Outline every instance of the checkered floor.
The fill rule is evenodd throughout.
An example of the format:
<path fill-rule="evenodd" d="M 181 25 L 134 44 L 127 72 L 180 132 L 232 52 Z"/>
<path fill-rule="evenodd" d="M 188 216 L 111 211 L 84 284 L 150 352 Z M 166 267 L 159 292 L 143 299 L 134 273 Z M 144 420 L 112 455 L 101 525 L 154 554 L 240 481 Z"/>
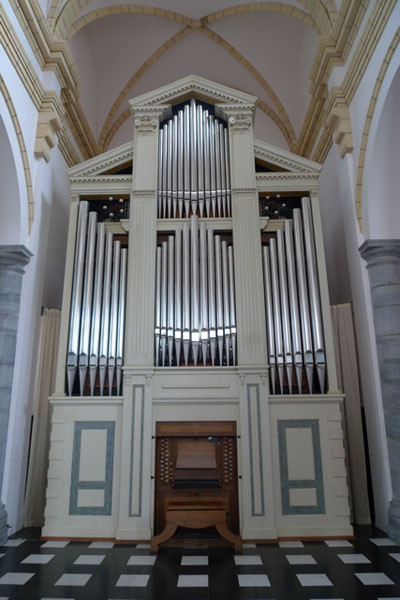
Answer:
<path fill-rule="evenodd" d="M 164 547 L 156 556 L 151 554 L 148 545 L 115 545 L 109 542 L 84 543 L 80 542 L 41 541 L 24 537 L 23 532 L 14 536 L 0 549 L 0 600 L 121 600 L 129 598 L 167 600 L 252 600 L 261 599 L 292 600 L 320 600 L 324 599 L 347 600 L 400 600 L 400 548 L 376 529 L 371 535 L 371 529 L 360 528 L 357 539 L 352 541 L 286 542 L 265 545 L 245 544 L 241 555 L 226 547 Z"/>

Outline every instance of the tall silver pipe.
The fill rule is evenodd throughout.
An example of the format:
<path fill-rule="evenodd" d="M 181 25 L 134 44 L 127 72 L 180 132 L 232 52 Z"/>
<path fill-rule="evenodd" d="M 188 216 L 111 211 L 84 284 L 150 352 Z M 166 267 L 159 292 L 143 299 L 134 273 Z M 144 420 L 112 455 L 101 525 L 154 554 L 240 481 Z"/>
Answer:
<path fill-rule="evenodd" d="M 270 252 L 271 276 L 274 317 L 275 340 L 276 350 L 276 360 L 281 393 L 283 393 L 284 358 L 283 340 L 282 333 L 281 308 L 279 286 L 278 269 L 277 256 L 276 239 L 270 239 Z"/>
<path fill-rule="evenodd" d="M 158 204 L 157 202 L 158 210 L 158 218 L 162 218 L 162 205 L 163 175 L 163 130 L 161 127 L 159 131 L 158 154 Z"/>
<path fill-rule="evenodd" d="M 176 218 L 177 214 L 178 194 L 178 116 L 174 114 L 173 123 L 173 135 L 172 158 L 172 218 Z"/>
<path fill-rule="evenodd" d="M 168 167 L 168 126 L 166 123 L 163 127 L 163 149 L 162 153 L 163 157 L 162 164 L 162 217 L 165 218 L 167 217 L 167 203 L 168 183 L 167 179 Z"/>
<path fill-rule="evenodd" d="M 205 200 L 204 187 L 204 140 L 203 117 L 203 109 L 202 105 L 197 105 L 197 130 L 198 134 L 197 155 L 197 169 L 198 173 L 197 177 L 198 183 L 198 196 L 199 216 L 203 218 L 204 204 Z"/>
<path fill-rule="evenodd" d="M 203 127 L 204 131 L 204 161 L 205 193 L 205 203 L 206 215 L 208 219 L 210 216 L 211 196 L 211 192 L 210 188 L 211 184 L 210 176 L 211 178 L 210 155 L 210 135 L 209 118 L 208 111 L 203 111 L 203 119 L 204 123 Z"/>
<path fill-rule="evenodd" d="M 116 365 L 117 345 L 118 322 L 119 296 L 120 261 L 120 257 L 121 245 L 119 240 L 114 241 L 113 256 L 112 288 L 111 295 L 110 322 L 110 328 L 108 354 L 108 377 L 109 395 L 112 396 L 113 385 Z"/>
<path fill-rule="evenodd" d="M 100 395 L 103 396 L 106 372 L 108 361 L 108 347 L 109 339 L 110 317 L 110 302 L 112 275 L 113 232 L 108 232 L 106 236 L 105 264 L 103 286 L 103 299 L 101 325 L 100 351 L 99 358 Z"/>
<path fill-rule="evenodd" d="M 190 318 L 190 231 L 189 224 L 185 223 L 183 227 L 183 345 L 185 366 L 188 365 L 190 342 L 190 325 L 191 327 Z"/>
<path fill-rule="evenodd" d="M 93 302 L 92 322 L 91 327 L 90 351 L 89 366 L 91 395 L 94 396 L 95 383 L 99 361 L 99 349 L 102 307 L 103 275 L 104 270 L 105 230 L 105 223 L 98 223 L 97 228 L 96 265 L 95 270 L 95 276 Z"/>
<path fill-rule="evenodd" d="M 303 347 L 303 359 L 306 371 L 306 376 L 310 393 L 312 393 L 313 381 L 313 351 L 311 331 L 308 294 L 305 261 L 303 235 L 301 212 L 300 209 L 293 209 L 294 232 L 296 256 L 296 261 L 297 277 L 299 294 L 300 318 Z"/>
<path fill-rule="evenodd" d="M 184 186 L 183 188 L 184 168 L 184 123 L 183 112 L 181 109 L 178 113 L 178 153 L 177 166 L 178 172 L 177 176 L 178 180 L 178 206 L 179 218 L 183 218 L 183 194 Z"/>
<path fill-rule="evenodd" d="M 266 312 L 267 330 L 268 352 L 268 359 L 270 371 L 270 375 L 272 394 L 275 394 L 276 368 L 275 339 L 274 323 L 273 304 L 272 293 L 269 248 L 268 246 L 263 246 L 264 287 L 265 303 Z"/>
<path fill-rule="evenodd" d="M 207 274 L 207 237 L 206 226 L 203 221 L 200 225 L 200 284 L 201 306 L 201 346 L 202 350 L 203 364 L 206 365 L 207 361 L 207 356 L 209 336 L 208 307 L 208 297 Z"/>
<path fill-rule="evenodd" d="M 198 224 L 198 220 L 197 216 L 192 215 L 191 220 L 191 333 L 192 349 L 194 365 L 197 366 L 200 337 L 199 324 L 199 247 Z"/>
<path fill-rule="evenodd" d="M 287 268 L 289 296 L 292 338 L 293 344 L 294 362 L 299 393 L 302 393 L 302 375 L 303 361 L 299 310 L 296 275 L 294 259 L 293 238 L 293 220 L 287 219 L 284 223 Z"/>
<path fill-rule="evenodd" d="M 292 391 L 293 352 L 290 325 L 289 303 L 288 294 L 287 283 L 286 264 L 283 232 L 280 228 L 277 232 L 277 246 L 278 258 L 279 280 L 281 305 L 282 323 L 282 327 L 284 347 L 284 358 L 290 395 Z"/>
<path fill-rule="evenodd" d="M 217 216 L 217 211 L 216 209 L 217 205 L 216 172 L 216 165 L 215 142 L 214 144 L 215 136 L 215 128 L 214 117 L 210 114 L 209 121 L 209 136 L 210 158 L 210 164 L 211 194 L 211 204 L 213 217 L 216 218 Z"/>
<path fill-rule="evenodd" d="M 230 180 L 230 171 L 229 148 L 229 141 L 228 132 L 227 128 L 224 128 L 224 135 L 225 157 L 225 172 L 226 180 L 227 202 L 227 216 L 230 217 L 231 215 L 231 203 Z"/>
<path fill-rule="evenodd" d="M 85 201 L 81 201 L 79 207 L 77 231 L 75 250 L 74 269 L 74 273 L 72 289 L 70 316 L 70 325 L 67 358 L 67 375 L 68 395 L 72 395 L 73 386 L 77 367 L 79 346 L 79 339 L 83 282 L 84 265 L 86 244 L 87 218 L 89 204 Z"/>
<path fill-rule="evenodd" d="M 173 133 L 174 123 L 172 119 L 168 125 L 168 151 L 167 174 L 167 186 L 168 190 L 167 195 L 167 217 L 171 219 L 172 213 L 172 188 L 173 166 Z"/>
<path fill-rule="evenodd" d="M 217 341 L 220 365 L 222 366 L 223 362 L 224 329 L 223 300 L 222 296 L 223 292 L 221 256 L 221 240 L 220 235 L 215 235 L 215 262 L 216 284 L 217 313 Z"/>
<path fill-rule="evenodd" d="M 185 105 L 184 110 L 184 194 L 185 216 L 187 218 L 189 218 L 190 208 L 190 204 L 191 178 L 190 145 L 190 110 L 189 105 Z"/>
<path fill-rule="evenodd" d="M 210 228 L 207 232 L 208 260 L 208 295 L 209 317 L 209 325 L 210 347 L 211 361 L 213 367 L 215 363 L 216 353 L 216 306 L 215 283 L 215 269 L 214 246 L 214 233 Z"/>
<path fill-rule="evenodd" d="M 306 260 L 308 279 L 308 283 L 311 311 L 311 317 L 314 347 L 314 360 L 316 364 L 321 393 L 324 393 L 325 387 L 325 372 L 326 368 L 324 342 L 320 300 L 315 246 L 314 241 L 314 235 L 312 221 L 310 197 L 302 197 L 302 207 Z"/>
<path fill-rule="evenodd" d="M 164 241 L 162 244 L 161 288 L 161 332 L 160 336 L 161 348 L 161 365 L 165 366 L 166 347 L 167 327 L 167 290 L 168 256 L 168 242 Z"/>
<path fill-rule="evenodd" d="M 174 273 L 175 269 L 174 260 L 174 236 L 170 235 L 168 238 L 168 299 L 167 322 L 167 330 L 168 352 L 169 366 L 173 366 L 172 365 L 174 338 Z"/>
<path fill-rule="evenodd" d="M 175 331 L 174 333 L 175 345 L 176 365 L 179 366 L 180 362 L 182 335 L 182 233 L 180 229 L 178 229 L 175 234 Z"/>
<path fill-rule="evenodd" d="M 89 355 L 90 333 L 92 310 L 93 289 L 94 277 L 93 279 L 94 269 L 96 237 L 97 216 L 97 212 L 90 212 L 86 247 L 86 258 L 85 263 L 83 299 L 82 304 L 80 328 L 79 353 L 79 357 L 78 361 L 79 369 L 80 394 L 83 395 L 84 391 L 89 361 Z"/>
<path fill-rule="evenodd" d="M 234 268 L 233 253 L 233 249 L 232 245 L 228 245 L 228 256 L 229 278 L 229 285 L 230 307 L 230 327 L 231 333 L 232 355 L 232 364 L 236 366 L 236 340 L 237 336 L 236 323 L 235 293 L 234 282 Z"/>
<path fill-rule="evenodd" d="M 122 247 L 120 257 L 120 272 L 119 293 L 118 316 L 117 341 L 116 366 L 117 396 L 120 396 L 122 376 L 123 357 L 124 347 L 124 334 L 126 295 L 126 277 L 127 255 L 127 249 Z"/>
<path fill-rule="evenodd" d="M 224 131 L 224 127 L 221 122 L 219 125 L 219 143 L 220 147 L 221 179 L 221 185 L 222 207 L 222 213 L 219 217 L 227 217 L 226 192 L 226 175 L 225 170 L 226 166 L 225 159 L 225 146 Z"/>
<path fill-rule="evenodd" d="M 214 130 L 214 139 L 213 141 L 215 145 L 215 153 L 216 183 L 217 205 L 217 215 L 219 218 L 222 217 L 222 202 L 221 169 L 221 153 L 219 131 L 219 124 L 217 119 L 214 122 L 215 129 Z"/>
<path fill-rule="evenodd" d="M 160 358 L 160 347 L 161 325 L 161 279 L 162 257 L 162 248 L 159 246 L 157 246 L 156 253 L 156 300 L 155 323 L 155 360 L 156 366 L 159 366 Z"/>
<path fill-rule="evenodd" d="M 227 365 L 231 364 L 230 363 L 231 329 L 230 328 L 230 298 L 229 283 L 228 260 L 227 242 L 223 240 L 221 245 L 222 255 L 222 273 L 223 293 L 224 315 L 224 329 L 225 351 Z"/>
<path fill-rule="evenodd" d="M 191 137 L 191 145 L 190 149 L 191 155 L 190 167 L 191 171 L 191 201 L 192 215 L 195 215 L 197 211 L 198 195 L 197 162 L 197 127 L 196 108 L 196 104 L 194 99 L 192 99 L 190 105 L 190 115 Z"/>

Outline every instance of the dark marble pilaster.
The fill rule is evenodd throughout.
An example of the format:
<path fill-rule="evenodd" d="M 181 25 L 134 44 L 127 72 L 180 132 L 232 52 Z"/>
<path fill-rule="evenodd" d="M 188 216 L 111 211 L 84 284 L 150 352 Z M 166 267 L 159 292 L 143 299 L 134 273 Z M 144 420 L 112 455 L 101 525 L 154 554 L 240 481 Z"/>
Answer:
<path fill-rule="evenodd" d="M 395 542 L 400 543 L 400 240 L 386 239 L 388 240 L 367 240 L 360 248 L 361 257 L 366 260 L 369 275 L 380 376 L 387 437 L 388 448 L 393 494 L 388 513 L 388 534 Z"/>
<path fill-rule="evenodd" d="M 29 262 L 32 255 L 28 249 L 21 245 L 0 245 L 0 494 L 2 488 L 10 406 L 16 346 L 18 323 L 20 308 L 20 297 L 24 268 Z M 0 500 L 0 546 L 7 536 L 7 515 L 4 505 Z"/>

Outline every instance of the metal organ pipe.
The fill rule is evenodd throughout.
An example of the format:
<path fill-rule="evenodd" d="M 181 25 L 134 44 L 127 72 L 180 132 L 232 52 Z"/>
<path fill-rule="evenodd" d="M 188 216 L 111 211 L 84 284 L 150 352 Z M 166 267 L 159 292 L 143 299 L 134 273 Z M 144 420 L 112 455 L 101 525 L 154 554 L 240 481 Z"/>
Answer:
<path fill-rule="evenodd" d="M 292 368 L 294 363 L 298 393 L 302 393 L 304 368 L 309 391 L 313 393 L 314 368 L 318 376 L 319 392 L 324 393 L 325 387 L 325 371 L 326 365 L 315 246 L 312 222 L 310 200 L 307 196 L 301 200 L 302 209 L 293 208 L 293 219 L 284 219 L 284 228 L 277 231 L 276 238 L 270 238 L 268 246 L 263 246 L 264 286 L 267 322 L 268 350 L 272 393 L 284 393 L 283 364 L 286 368 L 288 391 L 292 394 Z M 279 390 L 277 390 L 275 375 L 278 370 Z"/>
<path fill-rule="evenodd" d="M 193 99 L 167 121 L 160 130 L 158 158 L 158 218 L 188 218 L 193 215 L 223 218 L 231 215 L 229 151 L 228 144 L 229 139 L 226 125 Z"/>
<path fill-rule="evenodd" d="M 157 248 L 156 261 L 156 295 L 155 340 L 155 365 L 160 366 L 198 365 L 202 359 L 203 366 L 210 362 L 214 366 L 217 359 L 217 347 L 219 365 L 236 365 L 236 324 L 234 291 L 233 250 L 227 241 L 221 241 L 221 235 L 215 235 L 212 229 L 207 229 L 205 222 L 198 223 L 198 217 L 192 215 L 190 223 L 183 223 L 183 231 L 179 229 Z M 183 345 L 183 358 L 181 363 L 181 349 Z M 168 344 L 168 357 L 167 355 L 165 339 Z M 175 346 L 175 356 L 171 351 Z"/>
<path fill-rule="evenodd" d="M 88 212 L 89 203 L 82 200 L 79 210 L 75 256 L 75 265 L 72 288 L 70 319 L 67 360 L 67 393 L 73 395 L 76 371 L 79 366 L 79 393 L 94 395 L 98 375 L 99 381 L 100 395 L 103 395 L 108 371 L 108 394 L 120 393 L 122 374 L 125 306 L 126 273 L 127 253 L 126 249 L 121 249 L 121 241 L 114 241 L 112 232 L 106 234 L 105 223 L 97 223 L 97 212 Z M 85 387 L 89 370 L 89 387 Z M 113 385 L 116 374 L 116 386 Z"/>

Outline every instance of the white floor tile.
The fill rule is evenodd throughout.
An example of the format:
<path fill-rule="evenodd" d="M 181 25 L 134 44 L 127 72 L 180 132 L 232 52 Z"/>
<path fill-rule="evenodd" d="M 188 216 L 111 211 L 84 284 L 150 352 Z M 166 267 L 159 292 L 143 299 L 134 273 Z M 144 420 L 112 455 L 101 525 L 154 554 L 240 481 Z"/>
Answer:
<path fill-rule="evenodd" d="M 271 584 L 267 575 L 259 574 L 238 574 L 239 587 L 270 587 Z"/>
<path fill-rule="evenodd" d="M 6 555 L 4 554 L 0 554 L 0 559 Z M 1 600 L 1 597 L 0 599 Z"/>
<path fill-rule="evenodd" d="M 313 556 L 309 555 L 304 555 L 298 554 L 296 555 L 286 555 L 287 561 L 288 559 L 289 564 L 294 565 L 296 565 L 317 564 Z"/>
<path fill-rule="evenodd" d="M 396 546 L 397 544 L 389 538 L 371 538 L 370 541 L 377 546 Z"/>
<path fill-rule="evenodd" d="M 33 577 L 36 573 L 28 573 L 22 572 L 18 573 L 14 572 L 10 572 L 3 575 L 0 579 L 0 585 L 23 585 Z"/>
<path fill-rule="evenodd" d="M 336 547 L 352 547 L 352 544 L 347 540 L 325 540 L 325 544 L 329 547 L 335 548 Z"/>
<path fill-rule="evenodd" d="M 400 562 L 400 553 L 389 553 L 389 554 L 392 558 L 398 562 Z"/>
<path fill-rule="evenodd" d="M 146 574 L 126 574 L 120 576 L 116 584 L 116 587 L 146 587 L 150 576 Z"/>
<path fill-rule="evenodd" d="M 343 563 L 348 564 L 370 564 L 371 561 L 364 555 L 362 554 L 356 554 L 351 553 L 347 554 L 338 554 L 338 557 Z"/>
<path fill-rule="evenodd" d="M 50 562 L 55 556 L 54 554 L 30 554 L 30 555 L 26 557 L 22 562 L 21 560 L 21 564 L 46 564 Z"/>
<path fill-rule="evenodd" d="M 92 575 L 90 574 L 67 573 L 67 574 L 62 575 L 54 585 L 59 586 L 83 586 L 87 584 Z"/>
<path fill-rule="evenodd" d="M 208 564 L 208 556 L 207 556 L 187 555 L 189 556 L 184 556 L 182 557 L 181 566 L 207 566 Z"/>
<path fill-rule="evenodd" d="M 256 555 L 236 555 L 235 554 L 234 559 L 236 565 L 261 565 L 263 564 L 260 556 Z"/>
<path fill-rule="evenodd" d="M 23 539 L 19 538 L 20 539 L 9 539 L 1 546 L 4 547 L 17 547 L 24 543 L 27 540 Z"/>
<path fill-rule="evenodd" d="M 179 575 L 178 580 L 177 587 L 208 587 L 208 575 L 199 575 Z"/>
<path fill-rule="evenodd" d="M 329 578 L 324 574 L 297 574 L 297 577 L 303 587 L 314 586 L 331 586 L 333 585 Z"/>
<path fill-rule="evenodd" d="M 72 598 L 54 598 L 46 597 L 44 598 L 44 597 L 40 599 L 42 600 L 75 600 Z M 0 600 L 2 600 L 1 597 Z"/>
<path fill-rule="evenodd" d="M 378 598 L 376 599 L 378 600 L 400 600 L 400 597 L 380 597 Z"/>
<path fill-rule="evenodd" d="M 65 541 L 49 540 L 42 545 L 41 548 L 65 548 L 69 543 L 69 541 Z"/>
<path fill-rule="evenodd" d="M 128 566 L 135 565 L 148 565 L 152 566 L 155 562 L 157 557 L 153 555 L 132 555 L 129 559 L 127 563 Z"/>
<path fill-rule="evenodd" d="M 256 544 L 252 543 L 244 543 L 243 546 L 243 548 L 257 548 Z"/>
<path fill-rule="evenodd" d="M 114 543 L 112 542 L 99 541 L 97 542 L 92 542 L 89 546 L 90 549 L 110 549 L 114 547 Z"/>
<path fill-rule="evenodd" d="M 304 544 L 300 541 L 281 541 L 283 542 L 279 542 L 280 549 L 281 548 L 304 548 Z"/>
<path fill-rule="evenodd" d="M 148 549 L 148 550 L 150 549 L 150 545 L 146 543 L 141 543 L 136 545 L 136 549 Z"/>
<path fill-rule="evenodd" d="M 100 565 L 103 560 L 104 560 L 105 556 L 106 555 L 94 555 L 88 554 L 86 555 L 82 554 L 75 560 L 73 564 L 80 565 Z"/>
<path fill-rule="evenodd" d="M 355 573 L 356 577 L 365 585 L 392 585 L 395 583 L 390 579 L 383 573 L 378 572 L 374 573 Z"/>

